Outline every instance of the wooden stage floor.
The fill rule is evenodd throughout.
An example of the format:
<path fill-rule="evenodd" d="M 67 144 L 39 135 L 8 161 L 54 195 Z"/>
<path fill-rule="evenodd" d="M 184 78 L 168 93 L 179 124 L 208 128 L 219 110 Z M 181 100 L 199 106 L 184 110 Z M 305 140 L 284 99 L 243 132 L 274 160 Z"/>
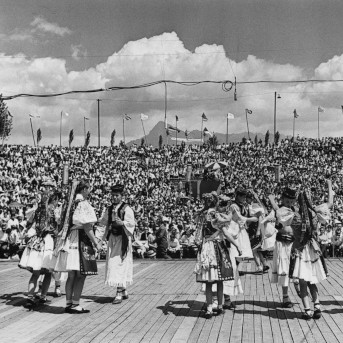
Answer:
<path fill-rule="evenodd" d="M 246 273 L 242 277 L 245 294 L 236 298 L 237 307 L 235 311 L 227 310 L 224 315 L 207 320 L 201 316 L 205 298 L 196 282 L 193 272 L 195 260 L 173 260 L 169 261 L 149 260 L 134 260 L 134 284 L 129 287 L 130 297 L 119 305 L 112 305 L 113 290 L 104 285 L 104 262 L 99 262 L 99 275 L 87 277 L 81 305 L 92 311 L 88 314 L 76 315 L 64 313 L 65 297 L 55 298 L 49 295 L 50 305 L 40 305 L 33 311 L 29 311 L 22 306 L 25 302 L 24 295 L 30 273 L 19 269 L 16 262 L 0 261 L 0 342 L 7 342 L 126 342 L 269 342 L 319 342 L 343 342 L 343 260 L 333 259 L 328 261 L 330 276 L 320 287 L 323 316 L 319 321 L 306 321 L 301 319 L 302 307 L 292 285 L 291 288 L 291 299 L 296 305 L 291 309 L 280 308 L 280 289 L 275 285 L 270 284 L 271 273 L 262 275 L 255 275 L 255 264 L 250 262 L 242 263 L 240 269 Z"/>

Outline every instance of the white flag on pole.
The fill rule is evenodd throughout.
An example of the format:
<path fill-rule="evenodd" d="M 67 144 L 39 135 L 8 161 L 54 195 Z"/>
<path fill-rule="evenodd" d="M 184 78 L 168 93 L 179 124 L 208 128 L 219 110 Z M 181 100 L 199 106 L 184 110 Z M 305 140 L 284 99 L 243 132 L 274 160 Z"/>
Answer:
<path fill-rule="evenodd" d="M 142 113 L 140 115 L 140 119 L 143 121 L 148 119 L 149 118 L 148 115 L 146 115 Z"/>
<path fill-rule="evenodd" d="M 65 112 L 65 115 L 68 116 L 69 116 L 69 113 Z"/>
<path fill-rule="evenodd" d="M 203 132 L 204 135 L 209 135 L 211 138 L 213 136 L 211 132 L 205 127 L 204 131 Z"/>
<path fill-rule="evenodd" d="M 235 118 L 234 114 L 230 113 L 227 113 L 227 119 L 234 119 Z"/>

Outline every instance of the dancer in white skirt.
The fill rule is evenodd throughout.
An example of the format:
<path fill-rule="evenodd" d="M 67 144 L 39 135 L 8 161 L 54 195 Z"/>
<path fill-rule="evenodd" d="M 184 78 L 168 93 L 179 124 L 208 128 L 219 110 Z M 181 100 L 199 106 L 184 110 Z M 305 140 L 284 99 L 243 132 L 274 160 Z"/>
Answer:
<path fill-rule="evenodd" d="M 278 231 L 276 235 L 276 240 L 273 254 L 272 275 L 271 282 L 277 284 L 282 287 L 283 298 L 282 307 L 287 308 L 291 308 L 293 305 L 289 298 L 288 291 L 290 277 L 289 272 L 290 268 L 291 252 L 294 239 L 293 230 L 290 225 L 294 216 L 296 209 L 295 210 L 296 198 L 296 190 L 286 187 L 281 196 L 281 200 L 282 204 L 280 209 L 272 197 L 270 195 L 270 199 L 273 207 L 276 212 L 276 223 L 275 227 Z M 271 221 L 273 216 L 269 216 Z"/>
<path fill-rule="evenodd" d="M 97 269 L 95 257 L 95 252 L 93 246 L 99 251 L 102 246 L 99 239 L 97 240 L 93 231 L 93 224 L 97 222 L 95 210 L 87 200 L 90 190 L 90 186 L 87 182 L 81 181 L 77 186 L 75 199 L 73 203 L 73 210 L 70 215 L 72 218 L 73 225 L 69 228 L 69 232 L 63 247 L 58 253 L 56 264 L 54 270 L 61 272 L 68 271 L 68 278 L 66 284 L 66 305 L 65 312 L 77 314 L 90 312 L 80 306 L 80 300 L 84 285 L 85 280 L 87 275 L 97 275 Z"/>
<path fill-rule="evenodd" d="M 242 255 L 238 257 L 238 261 L 253 259 L 253 253 L 251 247 L 249 236 L 247 232 L 247 224 L 255 222 L 258 222 L 258 216 L 248 217 L 248 209 L 246 203 L 247 191 L 242 188 L 238 188 L 236 191 L 235 201 L 230 206 L 229 210 L 232 214 L 232 219 L 237 223 L 239 227 L 239 231 L 237 239 L 239 247 L 242 251 Z"/>
<path fill-rule="evenodd" d="M 38 298 L 40 303 L 46 303 L 46 297 L 51 281 L 51 268 L 52 270 L 54 244 L 53 235 L 57 227 L 57 223 L 54 215 L 54 211 L 58 201 L 58 195 L 53 193 L 54 184 L 50 179 L 43 184 L 46 190 L 42 193 L 40 202 L 36 205 L 36 209 L 32 212 L 27 226 L 34 229 L 35 233 L 29 240 L 19 263 L 19 267 L 28 270 L 32 273 L 28 286 L 28 292 L 25 307 L 35 306 L 34 295 L 40 275 L 44 273 L 44 278 L 42 284 L 41 294 Z"/>
<path fill-rule="evenodd" d="M 120 304 L 124 300 L 128 298 L 127 286 L 133 283 L 133 266 L 132 241 L 135 225 L 134 213 L 131 207 L 122 200 L 124 190 L 124 186 L 118 184 L 111 187 L 112 203 L 105 212 L 101 220 L 101 224 L 107 227 L 106 228 L 103 239 L 107 238 L 108 242 L 106 261 L 105 284 L 111 287 L 115 287 L 117 291 L 112 304 Z"/>
<path fill-rule="evenodd" d="M 314 319 L 319 319 L 321 316 L 321 310 L 317 285 L 319 283 L 326 279 L 325 263 L 321 259 L 321 250 L 319 245 L 315 239 L 315 235 L 317 228 L 318 221 L 317 214 L 310 201 L 310 194 L 305 191 L 301 191 L 298 197 L 299 211 L 296 211 L 291 225 L 292 226 L 295 239 L 293 244 L 294 256 L 294 267 L 291 265 L 291 276 L 299 280 L 300 290 L 300 296 L 303 302 L 304 310 L 303 318 L 307 320 Z M 309 288 L 314 306 L 314 312 L 310 308 L 308 290 Z"/>
<path fill-rule="evenodd" d="M 256 200 L 253 191 L 248 191 L 246 199 L 248 207 L 248 217 L 259 217 L 259 221 L 248 224 L 248 230 L 249 236 L 254 258 L 257 268 L 257 274 L 265 273 L 270 269 L 262 253 L 261 247 L 262 243 L 262 226 L 261 222 L 264 216 L 266 211 L 262 205 L 258 198 Z"/>
<path fill-rule="evenodd" d="M 233 244 L 231 244 L 229 250 L 230 254 L 230 258 L 232 262 L 233 273 L 234 279 L 232 280 L 224 281 L 223 284 L 224 301 L 223 308 L 228 309 L 234 310 L 236 308 L 236 304 L 232 300 L 232 296 L 236 296 L 240 294 L 243 294 L 243 290 L 241 280 L 238 269 L 238 264 L 237 259 L 240 255 L 239 249 Z M 228 232 L 236 242 L 237 246 L 239 246 L 238 240 L 238 235 L 240 230 L 238 224 L 232 219 L 226 226 Z"/>
<path fill-rule="evenodd" d="M 207 311 L 205 316 L 208 319 L 213 316 L 212 286 L 216 284 L 217 288 L 218 308 L 217 313 L 220 314 L 224 312 L 223 305 L 223 281 L 234 280 L 233 267 L 235 260 L 232 261 L 226 241 L 230 242 L 230 245 L 234 245 L 240 255 L 242 251 L 233 238 L 228 232 L 226 227 L 233 217 L 217 212 L 218 197 L 215 191 L 210 194 L 204 194 L 205 206 L 199 215 L 198 220 L 198 224 L 196 236 L 196 242 L 200 247 L 194 272 L 196 273 L 196 281 L 201 282 L 206 284 L 206 295 Z"/>

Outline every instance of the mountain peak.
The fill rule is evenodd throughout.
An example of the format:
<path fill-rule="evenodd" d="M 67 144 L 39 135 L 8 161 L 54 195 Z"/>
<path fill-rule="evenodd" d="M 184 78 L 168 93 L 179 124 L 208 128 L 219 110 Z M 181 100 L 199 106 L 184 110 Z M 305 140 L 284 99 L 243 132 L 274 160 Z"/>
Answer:
<path fill-rule="evenodd" d="M 176 135 L 173 131 L 167 138 L 165 127 L 165 123 L 163 121 L 159 121 L 151 130 L 146 136 L 146 140 L 145 144 L 148 144 L 157 147 L 159 146 L 159 137 L 162 136 L 163 141 L 163 145 L 167 144 L 167 140 L 169 145 L 175 145 L 176 143 L 175 139 Z M 185 132 L 181 130 L 178 134 L 178 144 L 181 144 L 181 141 L 185 141 L 186 144 L 200 144 L 201 133 L 200 130 L 193 130 L 188 133 L 189 140 L 186 142 L 185 136 Z M 247 132 L 243 132 L 239 133 L 228 133 L 228 143 L 236 143 L 241 142 L 244 137 L 248 138 Z M 214 134 L 217 138 L 219 144 L 226 144 L 226 134 L 214 132 Z M 260 139 L 264 140 L 265 134 L 259 133 L 252 133 L 251 131 L 250 136 L 253 140 L 257 134 L 258 141 Z M 140 145 L 143 137 L 133 140 L 127 143 L 128 146 L 135 144 Z M 273 135 L 274 134 L 270 133 L 270 141 L 273 141 Z M 283 135 L 280 135 L 280 140 L 287 137 Z M 209 138 L 205 138 L 206 140 Z"/>

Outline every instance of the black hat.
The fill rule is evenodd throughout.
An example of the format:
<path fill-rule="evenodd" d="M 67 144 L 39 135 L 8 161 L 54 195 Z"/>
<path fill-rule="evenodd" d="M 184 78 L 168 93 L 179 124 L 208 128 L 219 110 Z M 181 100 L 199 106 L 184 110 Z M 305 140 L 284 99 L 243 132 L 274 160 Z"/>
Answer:
<path fill-rule="evenodd" d="M 283 192 L 282 195 L 284 197 L 286 197 L 290 199 L 296 199 L 296 190 L 294 189 L 292 189 L 288 187 L 286 187 Z"/>
<path fill-rule="evenodd" d="M 244 188 L 240 187 L 238 189 L 237 187 L 235 194 L 236 192 L 236 196 L 246 196 L 248 192 Z"/>
<path fill-rule="evenodd" d="M 120 184 L 115 184 L 117 185 L 113 185 L 111 188 L 111 192 L 114 193 L 122 193 L 124 190 L 124 186 Z"/>

